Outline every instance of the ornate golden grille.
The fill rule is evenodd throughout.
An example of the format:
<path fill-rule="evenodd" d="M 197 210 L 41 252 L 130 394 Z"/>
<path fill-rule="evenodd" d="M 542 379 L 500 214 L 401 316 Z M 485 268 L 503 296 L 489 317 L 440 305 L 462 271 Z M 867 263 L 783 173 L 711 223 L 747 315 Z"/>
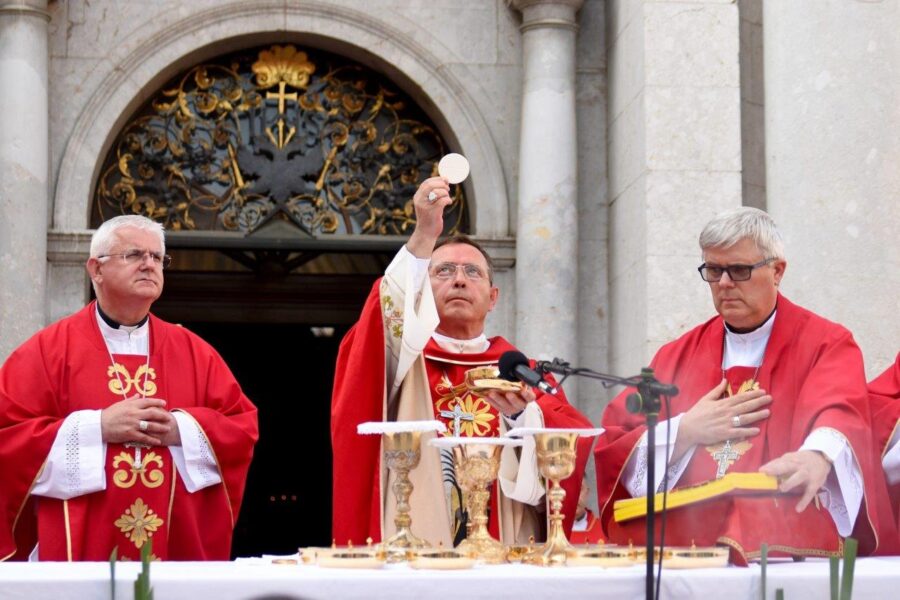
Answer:
<path fill-rule="evenodd" d="M 420 109 L 385 78 L 360 65 L 323 51 L 276 45 L 237 53 L 189 69 L 170 83 L 124 126 L 106 159 L 95 191 L 93 226 L 119 214 L 142 214 L 162 223 L 170 230 L 209 230 L 253 232 L 274 219 L 282 219 L 312 236 L 337 233 L 352 234 L 401 235 L 411 233 L 415 220 L 411 199 L 419 182 L 436 173 L 436 164 L 447 148 L 441 136 Z M 468 230 L 462 187 L 454 186 L 454 201 L 445 217 L 445 233 Z"/>

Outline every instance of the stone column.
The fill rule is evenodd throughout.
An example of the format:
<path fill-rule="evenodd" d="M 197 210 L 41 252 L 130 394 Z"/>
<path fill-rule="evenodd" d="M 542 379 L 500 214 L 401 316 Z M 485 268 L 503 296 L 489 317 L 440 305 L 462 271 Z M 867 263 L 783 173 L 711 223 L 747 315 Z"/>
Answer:
<path fill-rule="evenodd" d="M 659 347 L 715 314 L 708 288 L 695 271 L 701 259 L 697 239 L 703 224 L 718 212 L 741 205 L 741 136 L 738 8 L 731 0 L 697 0 L 693 2 L 636 0 L 609 0 L 606 4 L 609 76 L 608 137 L 609 141 L 610 371 L 624 375 L 635 374 L 648 362 Z"/>
<path fill-rule="evenodd" d="M 0 362 L 4 361 L 10 352 L 45 324 L 45 288 L 47 264 L 46 248 L 48 211 L 48 13 L 46 0 L 0 0 Z"/>
<path fill-rule="evenodd" d="M 862 349 L 870 379 L 894 361 L 900 342 L 900 160 L 900 36 L 900 3 L 797 0 L 789 2 L 764 2 L 765 119 L 767 192 L 768 208 L 784 234 L 789 266 L 782 287 L 787 297 L 850 329 Z"/>
<path fill-rule="evenodd" d="M 577 273 L 578 261 L 576 103 L 575 61 L 576 15 L 584 0 L 513 0 L 511 4 L 522 12 L 523 78 L 516 244 L 516 343 L 525 353 L 533 356 L 562 357 L 577 364 Z M 567 385 L 567 392 L 574 395 L 574 386 Z"/>

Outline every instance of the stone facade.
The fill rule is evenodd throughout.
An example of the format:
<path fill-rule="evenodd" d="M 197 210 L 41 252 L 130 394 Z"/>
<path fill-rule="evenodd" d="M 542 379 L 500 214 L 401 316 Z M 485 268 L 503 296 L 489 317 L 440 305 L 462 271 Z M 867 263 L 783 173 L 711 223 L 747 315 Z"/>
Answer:
<path fill-rule="evenodd" d="M 897 84 L 899 8 L 893 3 L 798 0 L 787 3 L 756 0 L 441 0 L 208 0 L 151 2 L 0 0 L 0 291 L 0 357 L 4 357 L 36 329 L 82 306 L 88 290 L 82 264 L 87 248 L 90 199 L 100 165 L 124 120 L 173 74 L 206 58 L 270 41 L 310 44 L 351 57 L 388 75 L 427 111 L 473 165 L 466 191 L 473 204 L 474 234 L 512 265 L 498 274 L 503 300 L 489 321 L 490 333 L 503 331 L 533 355 L 560 355 L 577 364 L 622 374 L 635 373 L 661 345 L 713 313 L 707 289 L 694 272 L 700 258 L 695 240 L 704 221 L 722 209 L 745 204 L 768 207 L 785 231 L 790 265 L 784 289 L 795 300 L 851 327 L 863 347 L 870 376 L 886 366 L 898 349 L 900 280 L 898 140 Z M 573 396 L 596 421 L 608 392 L 583 381 Z M 540 79 L 547 66 L 555 77 Z"/>

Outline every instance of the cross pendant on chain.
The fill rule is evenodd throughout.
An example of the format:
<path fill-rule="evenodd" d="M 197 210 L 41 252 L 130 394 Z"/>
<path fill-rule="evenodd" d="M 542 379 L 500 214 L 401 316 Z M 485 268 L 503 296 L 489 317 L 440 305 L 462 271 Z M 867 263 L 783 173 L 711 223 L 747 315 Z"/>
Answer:
<path fill-rule="evenodd" d="M 475 418 L 475 414 L 464 412 L 461 406 L 461 402 L 457 398 L 457 402 L 452 411 L 440 411 L 440 416 L 453 419 L 453 435 L 459 437 L 461 432 L 460 429 L 461 421 L 466 421 L 473 422 Z"/>

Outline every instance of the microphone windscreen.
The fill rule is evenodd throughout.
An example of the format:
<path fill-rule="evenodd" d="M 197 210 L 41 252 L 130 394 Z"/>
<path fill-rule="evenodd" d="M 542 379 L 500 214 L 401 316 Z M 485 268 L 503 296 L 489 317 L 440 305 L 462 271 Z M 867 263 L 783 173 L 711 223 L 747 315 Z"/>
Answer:
<path fill-rule="evenodd" d="M 502 354 L 499 360 L 498 367 L 501 378 L 511 381 L 517 381 L 519 380 L 515 373 L 515 368 L 520 365 L 529 366 L 529 362 L 526 356 L 522 353 L 518 351 L 512 350 Z"/>

